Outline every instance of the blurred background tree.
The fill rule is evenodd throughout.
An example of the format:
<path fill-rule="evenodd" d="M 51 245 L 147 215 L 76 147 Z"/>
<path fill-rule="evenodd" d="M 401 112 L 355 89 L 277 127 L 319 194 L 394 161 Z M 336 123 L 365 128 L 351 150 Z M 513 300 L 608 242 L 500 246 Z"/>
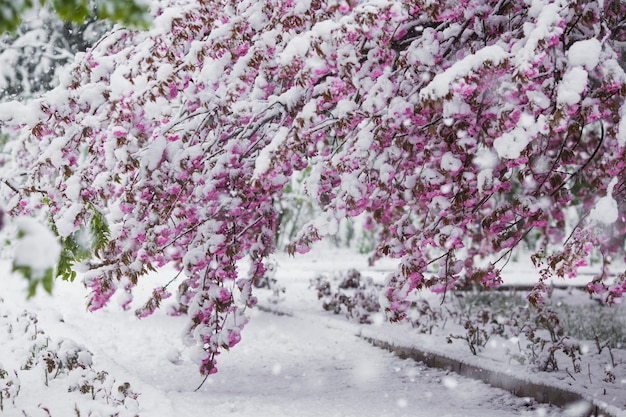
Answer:
<path fill-rule="evenodd" d="M 0 32 L 15 32 L 19 27 L 23 19 L 30 11 L 45 7 L 51 7 L 62 20 L 81 24 L 92 18 L 101 19 L 107 19 L 128 26 L 138 28 L 147 28 L 149 21 L 149 6 L 145 1 L 137 0 L 33 0 L 16 1 L 12 0 L 0 0 Z"/>
<path fill-rule="evenodd" d="M 6 33 L 0 37 L 0 100 L 5 101 L 14 99 L 21 100 L 30 98 L 52 89 L 58 83 L 59 75 L 66 66 L 72 62 L 76 53 L 84 51 L 102 36 L 111 26 L 110 21 L 98 20 L 92 17 L 80 24 L 61 20 L 54 12 L 49 4 L 40 8 L 32 9 L 25 13 L 23 21 L 14 32 Z"/>

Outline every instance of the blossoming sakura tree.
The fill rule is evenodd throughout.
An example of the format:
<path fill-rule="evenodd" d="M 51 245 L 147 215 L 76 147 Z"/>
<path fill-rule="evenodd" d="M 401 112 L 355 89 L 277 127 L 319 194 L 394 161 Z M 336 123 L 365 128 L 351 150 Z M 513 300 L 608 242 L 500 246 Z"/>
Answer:
<path fill-rule="evenodd" d="M 497 286 L 501 271 L 518 245 L 532 240 L 539 251 L 532 257 L 542 276 L 528 298 L 540 303 L 547 278 L 572 276 L 593 252 L 603 257 L 603 271 L 588 287 L 614 303 L 626 289 L 625 274 L 608 281 L 608 266 L 616 255 L 622 256 L 626 223 L 624 204 L 626 124 L 625 94 L 626 3 L 621 1 L 475 0 L 437 1 L 341 0 L 169 0 L 157 8 L 152 28 L 144 33 L 116 28 L 75 61 L 57 89 L 23 109 L 13 104 L 0 106 L 0 121 L 22 128 L 20 139 L 8 144 L 14 163 L 3 187 L 10 215 L 46 213 L 64 248 L 57 272 L 69 278 L 78 269 L 90 291 L 89 308 L 97 311 L 118 291 L 129 293 L 146 272 L 173 262 L 186 277 L 175 292 L 178 306 L 173 313 L 188 316 L 187 341 L 197 347 L 201 374 L 216 372 L 216 354 L 235 345 L 247 320 L 245 310 L 256 303 L 252 282 L 265 274 L 265 260 L 272 252 L 278 217 L 277 201 L 293 173 L 309 168 L 305 191 L 321 207 L 321 215 L 310 222 L 289 248 L 290 253 L 306 252 L 313 242 L 336 231 L 341 218 L 367 215 L 366 225 L 379 229 L 374 257 L 398 258 L 398 270 L 387 278 L 383 301 L 389 320 L 402 320 L 411 304 L 408 298 L 417 289 L 449 290 L 468 285 Z M 151 314 L 171 292 L 160 286 L 138 316 Z M 79 235 L 89 229 L 94 241 L 86 252 Z M 249 270 L 239 270 L 243 258 L 248 258 Z"/>

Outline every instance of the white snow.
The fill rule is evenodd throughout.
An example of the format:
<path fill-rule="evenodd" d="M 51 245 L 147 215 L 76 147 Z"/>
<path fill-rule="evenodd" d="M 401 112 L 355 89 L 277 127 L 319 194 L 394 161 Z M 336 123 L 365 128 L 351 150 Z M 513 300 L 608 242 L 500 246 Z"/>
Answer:
<path fill-rule="evenodd" d="M 497 166 L 499 161 L 497 153 L 482 145 L 477 150 L 472 161 L 480 169 L 476 177 L 477 185 L 479 192 L 483 192 L 486 187 L 490 188 L 493 182 L 493 169 Z"/>
<path fill-rule="evenodd" d="M 80 194 L 82 186 L 79 176 L 72 176 L 64 182 L 65 186 L 65 196 L 72 201 L 80 201 Z"/>
<path fill-rule="evenodd" d="M 484 169 L 492 169 L 496 167 L 498 163 L 498 158 L 497 154 L 487 147 L 480 145 L 474 156 L 473 161 L 479 168 Z"/>
<path fill-rule="evenodd" d="M 424 182 L 434 185 L 440 184 L 446 179 L 439 172 L 430 168 L 425 168 L 421 173 L 421 177 Z"/>
<path fill-rule="evenodd" d="M 130 81 L 127 77 L 131 71 L 126 65 L 122 65 L 118 64 L 115 69 L 110 76 L 110 83 L 111 91 L 110 100 L 118 100 L 126 96 L 131 95 L 135 91 L 135 87 Z"/>
<path fill-rule="evenodd" d="M 535 23 L 525 22 L 523 26 L 524 34 L 527 39 L 522 49 L 518 51 L 514 51 L 516 60 L 520 61 L 520 67 L 525 62 L 532 62 L 538 58 L 536 52 L 539 42 L 553 36 L 560 34 L 563 30 L 559 26 L 561 19 L 559 12 L 563 7 L 557 2 L 549 2 L 542 0 L 532 0 L 532 4 L 528 15 L 537 17 Z"/>
<path fill-rule="evenodd" d="M 360 338 L 360 334 L 400 340 L 411 343 L 421 340 L 434 351 L 445 350 L 469 361 L 488 359 L 471 357 L 466 346 L 460 341 L 448 346 L 443 340 L 417 334 L 410 327 L 389 324 L 377 318 L 375 326 L 367 327 L 322 310 L 309 280 L 317 274 L 357 268 L 380 282 L 396 264 L 390 259 L 370 268 L 364 256 L 342 250 L 320 248 L 295 258 L 279 255 L 277 277 L 287 290 L 285 300 L 277 306 L 265 303 L 271 291 L 257 293 L 262 305 L 289 314 L 279 316 L 253 309 L 248 312 L 252 319 L 242 333 L 242 343 L 218 357 L 218 373 L 209 377 L 200 390 L 195 391 L 202 380 L 195 363 L 203 356 L 201 350 L 184 346 L 179 336 L 186 317 L 170 317 L 160 311 L 142 321 L 112 305 L 92 314 L 85 311 L 83 286 L 62 281 L 56 283 L 54 297 L 38 295 L 28 302 L 23 299 L 23 278 L 7 272 L 7 264 L 0 265 L 3 271 L 0 293 L 0 334 L 12 323 L 14 330 L 25 327 L 22 313 L 25 309 L 37 315 L 37 328 L 53 347 L 62 342 L 63 352 L 80 351 L 81 358 L 95 369 L 108 372 L 107 388 L 115 393 L 117 385 L 127 381 L 138 396 L 117 407 L 76 391 L 68 392 L 67 385 L 78 379 L 76 374 L 51 377 L 47 387 L 42 369 L 24 370 L 19 367 L 31 334 L 15 331 L 0 346 L 0 356 L 3 368 L 18 369 L 22 385 L 15 402 L 5 401 L 4 416 L 22 415 L 21 409 L 33 416 L 43 415 L 38 404 L 49 409 L 52 417 L 72 415 L 76 406 L 83 415 L 110 415 L 116 410 L 120 417 L 154 417 L 224 415 L 243 417 L 316 417 L 339 416 L 404 417 L 454 416 L 475 417 L 554 417 L 564 415 L 563 410 L 539 404 L 529 405 L 528 400 L 453 373 L 430 368 L 374 347 Z M 135 307 L 144 303 L 153 286 L 168 283 L 177 272 L 167 267 L 141 282 L 135 293 Z M 498 365 L 508 373 L 518 373 L 509 363 Z M 534 279 L 534 274 L 520 270 L 519 277 Z M 567 410 L 579 407 L 577 403 Z"/>
<path fill-rule="evenodd" d="M 551 104 L 550 98 L 546 96 L 543 92 L 539 91 L 527 90 L 526 94 L 530 101 L 539 107 L 544 110 L 548 108 Z"/>
<path fill-rule="evenodd" d="M 200 78 L 206 84 L 210 85 L 218 80 L 222 75 L 225 69 L 226 64 L 230 62 L 232 58 L 230 52 L 226 51 L 219 59 L 207 58 L 204 63 L 201 71 Z"/>
<path fill-rule="evenodd" d="M 462 166 L 461 160 L 457 158 L 454 154 L 450 152 L 446 152 L 442 157 L 441 162 L 441 168 L 446 171 L 457 172 Z"/>
<path fill-rule="evenodd" d="M 459 96 L 454 96 L 451 101 L 445 101 L 443 107 L 443 117 L 448 118 L 459 115 L 466 115 L 471 113 L 471 109 L 470 105 L 458 97 Z"/>
<path fill-rule="evenodd" d="M 618 206 L 616 201 L 613 197 L 613 190 L 617 182 L 617 178 L 615 176 L 609 184 L 607 191 L 607 195 L 600 198 L 596 203 L 589 216 L 590 220 L 598 222 L 607 225 L 613 224 L 617 221 L 619 214 Z"/>
<path fill-rule="evenodd" d="M 407 59 L 410 64 L 422 64 L 426 66 L 430 66 L 435 64 L 435 56 L 437 55 L 439 48 L 439 43 L 436 37 L 436 31 L 431 28 L 426 28 L 423 32 L 421 40 L 422 43 L 422 47 L 414 48 L 410 48 Z"/>
<path fill-rule="evenodd" d="M 255 168 L 253 174 L 253 178 L 257 178 L 261 175 L 266 173 L 271 166 L 272 154 L 276 152 L 287 137 L 290 130 L 286 127 L 280 127 L 273 138 L 270 143 L 261 150 L 255 161 Z"/>
<path fill-rule="evenodd" d="M 576 104 L 581 100 L 581 96 L 587 85 L 588 75 L 587 71 L 580 67 L 573 67 L 566 72 L 558 86 L 557 95 L 557 102 L 561 104 L 572 105 Z"/>
<path fill-rule="evenodd" d="M 286 65 L 293 61 L 295 57 L 304 57 L 307 53 L 310 47 L 311 39 L 311 33 L 306 33 L 304 34 L 296 35 L 291 39 L 281 54 L 278 56 L 277 60 L 279 64 Z"/>
<path fill-rule="evenodd" d="M 55 226 L 57 227 L 57 231 L 60 236 L 65 238 L 78 229 L 75 225 L 77 217 L 83 209 L 80 204 L 77 204 L 65 209 L 58 214 L 55 218 Z"/>
<path fill-rule="evenodd" d="M 530 140 L 530 138 L 525 133 L 523 129 L 516 129 L 511 132 L 506 132 L 501 136 L 494 140 L 494 146 L 500 158 L 507 159 L 514 159 L 519 158 L 520 154 L 526 147 Z"/>
<path fill-rule="evenodd" d="M 456 378 L 449 376 L 447 376 L 443 378 L 442 382 L 445 387 L 451 390 L 456 389 L 458 386 L 458 382 Z"/>
<path fill-rule="evenodd" d="M 31 125 L 35 125 L 38 121 L 43 119 L 44 117 L 40 107 L 35 101 L 28 104 L 24 104 L 17 101 L 0 102 L 0 124 L 9 123 L 14 126 L 22 124 Z"/>
<path fill-rule="evenodd" d="M 56 267 L 61 251 L 61 247 L 55 236 L 45 225 L 34 219 L 27 217 L 20 217 L 15 220 L 15 224 L 18 230 L 23 236 L 17 239 L 14 251 L 14 263 L 18 266 L 30 267 L 34 278 L 41 278 L 50 269 Z"/>
<path fill-rule="evenodd" d="M 613 197 L 611 195 L 600 198 L 592 210 L 590 215 L 590 219 L 595 220 L 601 223 L 606 224 L 611 224 L 617 221 L 619 213 L 617 203 Z"/>
<path fill-rule="evenodd" d="M 478 191 L 482 193 L 486 187 L 490 189 L 493 182 L 493 169 L 482 169 L 477 175 L 476 179 L 477 181 L 477 185 Z"/>
<path fill-rule="evenodd" d="M 433 213 L 437 213 L 437 214 L 448 209 L 451 205 L 451 203 L 449 199 L 442 196 L 436 196 L 434 197 L 433 197 L 429 205 Z"/>
<path fill-rule="evenodd" d="M 584 66 L 588 70 L 592 70 L 598 65 L 602 48 L 600 41 L 595 38 L 576 42 L 569 48 L 567 55 L 571 66 Z"/>
<path fill-rule="evenodd" d="M 467 56 L 456 62 L 450 67 L 442 73 L 436 75 L 429 84 L 420 91 L 420 97 L 441 98 L 448 94 L 453 83 L 457 79 L 477 70 L 487 62 L 489 62 L 493 65 L 497 65 L 510 56 L 503 48 L 498 45 L 490 45 L 479 50 L 475 53 Z"/>
<path fill-rule="evenodd" d="M 503 134 L 494 140 L 494 148 L 500 158 L 505 159 L 514 159 L 519 158 L 521 153 L 532 139 L 539 133 L 543 131 L 547 128 L 545 116 L 541 114 L 536 120 L 531 114 L 523 113 L 516 127 L 510 131 Z"/>
<path fill-rule="evenodd" d="M 164 136 L 159 136 L 147 147 L 145 155 L 141 160 L 142 167 L 146 168 L 150 171 L 154 171 L 158 167 L 161 162 L 167 147 L 167 141 Z"/>
<path fill-rule="evenodd" d="M 12 121 L 16 116 L 16 114 L 22 113 L 25 110 L 23 109 L 24 105 L 16 101 L 11 101 L 5 102 L 0 103 L 0 122 L 4 122 L 4 123 Z"/>
<path fill-rule="evenodd" d="M 174 72 L 174 66 L 168 63 L 164 63 L 160 65 L 156 75 L 157 80 L 161 80 L 164 81 L 168 79 Z"/>
<path fill-rule="evenodd" d="M 618 127 L 618 138 L 617 136 L 619 146 L 625 146 L 626 144 L 626 101 L 621 107 L 619 112 L 620 116 L 620 121 Z"/>
<path fill-rule="evenodd" d="M 298 15 L 305 12 L 309 10 L 311 6 L 311 0 L 300 0 L 296 1 L 294 6 L 293 13 L 296 15 Z"/>
<path fill-rule="evenodd" d="M 357 201 L 362 198 L 366 191 L 366 186 L 364 185 L 362 180 L 359 180 L 358 173 L 348 172 L 341 175 L 341 189 Z M 386 183 L 387 179 L 382 178 L 384 174 L 381 174 L 381 180 Z"/>

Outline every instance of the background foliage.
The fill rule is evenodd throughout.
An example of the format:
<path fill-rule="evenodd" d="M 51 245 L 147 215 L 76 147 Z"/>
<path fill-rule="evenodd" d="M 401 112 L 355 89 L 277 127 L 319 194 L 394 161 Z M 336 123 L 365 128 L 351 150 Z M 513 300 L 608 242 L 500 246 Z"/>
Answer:
<path fill-rule="evenodd" d="M 59 17 L 66 21 L 83 24 L 88 20 L 93 18 L 109 20 L 133 27 L 147 27 L 149 20 L 149 6 L 141 0 L 37 0 L 0 0 L 0 33 L 17 31 L 26 14 L 41 7 L 50 6 Z"/>

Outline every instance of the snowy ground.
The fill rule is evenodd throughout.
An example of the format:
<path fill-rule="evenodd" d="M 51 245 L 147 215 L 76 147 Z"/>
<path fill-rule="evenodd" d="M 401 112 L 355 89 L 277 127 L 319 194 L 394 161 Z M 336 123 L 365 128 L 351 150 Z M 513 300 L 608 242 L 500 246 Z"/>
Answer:
<path fill-rule="evenodd" d="M 286 298 L 277 308 L 290 313 L 282 316 L 255 310 L 238 346 L 219 357 L 217 374 L 210 377 L 198 392 L 194 391 L 202 381 L 180 339 L 185 318 L 167 316 L 161 312 L 141 321 L 113 306 L 95 313 L 86 312 L 82 285 L 57 282 L 54 298 L 41 293 L 27 303 L 24 297 L 24 281 L 4 267 L 0 292 L 0 356 L 0 370 L 6 370 L 4 379 L 0 378 L 0 394 L 3 416 L 106 416 L 110 415 L 156 417 L 221 415 L 244 416 L 395 416 L 563 416 L 576 415 L 574 410 L 563 410 L 513 396 L 506 392 L 445 371 L 430 369 L 411 360 L 402 360 L 390 353 L 374 347 L 357 336 L 364 327 L 322 311 L 313 291 L 309 287 L 309 279 L 319 273 L 352 267 L 365 268 L 364 258 L 354 255 L 321 253 L 295 258 L 279 257 L 278 279 L 287 287 Z M 42 352 L 68 352 L 91 356 L 91 374 L 82 368 L 47 371 Z M 166 270 L 144 283 L 168 282 L 174 272 Z M 86 377 L 102 370 L 107 371 L 98 383 L 85 384 Z M 392 265 L 384 264 L 369 272 L 380 277 Z M 126 382 L 130 384 L 123 396 L 118 388 Z M 261 304 L 267 305 L 267 294 L 260 293 Z M 34 356 L 27 371 L 23 362 Z M 81 393 L 81 387 L 90 386 L 94 389 Z M 9 384 L 16 370 L 19 377 Z"/>

